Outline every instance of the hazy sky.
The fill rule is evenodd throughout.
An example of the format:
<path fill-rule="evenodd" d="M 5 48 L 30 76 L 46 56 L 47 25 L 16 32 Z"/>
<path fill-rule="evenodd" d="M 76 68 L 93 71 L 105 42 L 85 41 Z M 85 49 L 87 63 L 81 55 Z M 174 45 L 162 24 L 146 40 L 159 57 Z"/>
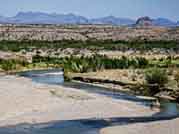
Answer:
<path fill-rule="evenodd" d="M 179 20 L 179 0 L 0 0 L 0 15 L 8 16 L 12 16 L 16 14 L 17 12 L 22 11 L 37 11 L 51 13 L 76 13 L 76 14 L 91 18 L 97 17 L 101 17 L 105 16 L 112 15 L 119 17 L 122 17 L 137 18 L 141 16 L 149 16 L 154 18 L 159 17 L 166 17 L 175 20 Z"/>

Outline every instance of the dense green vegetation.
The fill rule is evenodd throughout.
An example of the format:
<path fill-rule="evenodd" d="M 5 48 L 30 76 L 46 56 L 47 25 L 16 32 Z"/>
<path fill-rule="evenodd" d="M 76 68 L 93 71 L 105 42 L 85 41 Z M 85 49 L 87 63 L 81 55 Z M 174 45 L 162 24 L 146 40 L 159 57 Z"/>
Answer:
<path fill-rule="evenodd" d="M 31 41 L 27 41 L 23 40 L 25 41 L 0 41 L 0 50 L 8 51 L 12 51 L 17 52 L 23 49 L 29 51 L 30 51 L 33 49 L 56 49 L 63 48 L 61 49 L 70 48 L 85 48 L 93 50 L 101 49 L 112 50 L 119 50 L 123 51 L 130 50 L 139 50 L 144 51 L 151 50 L 155 48 L 168 49 L 172 50 L 177 51 L 179 50 L 179 46 L 177 42 L 175 41 L 145 41 L 141 42 L 137 41 L 128 42 L 124 41 L 116 41 L 108 40 L 102 41 L 96 40 L 78 41 L 71 40 L 53 41 L 36 41 L 38 40 Z"/>
<path fill-rule="evenodd" d="M 150 66 L 156 66 L 162 68 L 177 67 L 179 67 L 179 57 L 175 57 L 167 56 L 169 57 L 158 59 L 157 61 L 156 59 L 150 60 Z"/>
<path fill-rule="evenodd" d="M 124 56 L 120 58 L 108 58 L 107 56 L 97 55 L 98 54 L 88 57 L 83 57 L 85 56 L 78 57 L 74 56 L 59 58 L 55 57 L 43 56 L 45 57 L 39 56 L 37 53 L 37 55 L 33 57 L 32 63 L 27 63 L 26 61 L 22 61 L 17 59 L 7 60 L 0 60 L 0 68 L 1 68 L 6 71 L 11 70 L 15 70 L 19 68 L 20 67 L 29 67 L 31 68 L 40 66 L 49 67 L 63 67 L 65 70 L 73 72 L 79 72 L 83 73 L 84 72 L 95 71 L 105 69 L 119 69 L 138 68 L 158 67 L 163 68 L 174 67 L 178 67 L 179 65 L 179 59 L 177 58 L 172 58 L 170 57 L 164 58 L 157 60 L 156 59 L 152 60 L 148 60 L 142 57 L 129 58 Z"/>
<path fill-rule="evenodd" d="M 4 60 L 0 59 L 0 68 L 4 70 L 5 71 L 10 71 L 19 69 L 20 67 L 24 67 L 28 65 L 29 64 L 25 61 L 17 60 L 13 59 L 9 60 Z"/>
<path fill-rule="evenodd" d="M 118 69 L 134 68 L 145 68 L 147 65 L 148 67 L 148 62 L 145 58 L 141 58 L 137 57 L 137 58 L 130 59 L 126 57 L 123 57 L 119 59 L 111 59 L 105 56 L 96 55 L 89 57 L 77 57 L 73 56 L 64 58 L 58 58 L 46 57 L 42 57 L 37 55 L 33 57 L 33 63 L 41 63 L 52 64 L 54 65 L 63 67 L 66 70 L 74 72 L 78 72 L 82 73 L 84 72 L 95 71 L 103 69 Z"/>

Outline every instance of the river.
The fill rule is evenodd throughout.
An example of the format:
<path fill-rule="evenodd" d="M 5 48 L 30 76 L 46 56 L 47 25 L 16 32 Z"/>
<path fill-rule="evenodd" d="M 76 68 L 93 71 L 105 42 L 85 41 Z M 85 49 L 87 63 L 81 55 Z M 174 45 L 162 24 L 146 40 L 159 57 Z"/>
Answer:
<path fill-rule="evenodd" d="M 117 125 L 126 125 L 131 123 L 148 122 L 173 119 L 179 116 L 179 106 L 177 103 L 168 101 L 166 100 L 162 100 L 160 101 L 161 105 L 160 112 L 157 113 L 153 115 L 145 117 L 124 117 L 105 119 L 92 119 L 76 120 L 68 121 L 54 122 L 46 124 L 36 124 L 31 126 L 30 133 L 33 134 L 99 134 L 99 130 L 102 128 Z M 63 71 L 58 69 L 56 70 L 51 70 L 35 71 L 31 71 L 20 73 L 19 75 L 26 77 L 31 78 L 33 82 L 41 83 L 50 84 L 62 85 L 66 87 L 72 87 L 78 89 L 85 90 L 88 92 L 94 93 L 96 94 L 100 94 L 117 99 L 122 99 L 135 102 L 136 103 L 140 105 L 146 106 L 150 106 L 153 102 L 149 100 L 142 99 L 135 96 L 130 95 L 118 92 L 113 92 L 101 87 L 95 86 L 89 84 L 73 82 L 64 82 Z M 44 127 L 39 127 L 39 126 L 43 126 Z"/>

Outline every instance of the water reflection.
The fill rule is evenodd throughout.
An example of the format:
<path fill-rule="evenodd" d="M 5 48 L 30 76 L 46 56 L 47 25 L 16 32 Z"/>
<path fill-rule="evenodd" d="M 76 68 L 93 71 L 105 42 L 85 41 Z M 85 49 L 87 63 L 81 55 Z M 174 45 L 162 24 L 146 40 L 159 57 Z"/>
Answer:
<path fill-rule="evenodd" d="M 22 76 L 26 77 L 31 78 L 33 82 L 41 83 L 50 84 L 60 84 L 64 83 L 64 77 L 63 70 L 61 69 L 51 69 L 47 70 L 37 70 L 22 72 L 18 74 L 21 76 Z"/>

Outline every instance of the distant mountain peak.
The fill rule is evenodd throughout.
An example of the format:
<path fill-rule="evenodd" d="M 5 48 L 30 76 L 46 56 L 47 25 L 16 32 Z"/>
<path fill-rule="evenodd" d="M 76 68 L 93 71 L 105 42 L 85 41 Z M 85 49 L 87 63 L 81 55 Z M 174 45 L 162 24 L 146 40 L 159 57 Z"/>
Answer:
<path fill-rule="evenodd" d="M 139 26 L 152 26 L 153 25 L 153 21 L 150 17 L 146 16 L 142 17 L 141 17 L 136 21 L 136 25 Z"/>
<path fill-rule="evenodd" d="M 177 26 L 179 26 L 179 21 L 177 21 Z"/>
<path fill-rule="evenodd" d="M 41 14 L 45 14 L 41 12 L 34 12 L 30 11 L 28 12 L 18 12 L 15 17 L 22 16 L 32 15 Z"/>
<path fill-rule="evenodd" d="M 117 25 L 122 26 L 120 25 L 139 26 L 160 26 L 171 27 L 179 25 L 179 22 L 174 22 L 168 19 L 160 17 L 160 18 L 155 19 L 151 19 L 149 16 L 141 17 L 136 21 L 128 18 L 124 18 L 116 17 L 112 15 L 107 16 L 99 18 L 89 19 L 85 17 L 71 13 L 65 14 L 50 13 L 38 12 L 34 12 L 30 11 L 28 12 L 22 12 L 16 13 L 18 14 L 13 17 L 6 17 L 0 16 L 0 23 L 6 23 L 25 24 L 100 24 Z"/>
<path fill-rule="evenodd" d="M 106 18 L 111 19 L 116 19 L 117 17 L 110 15 L 102 18 Z"/>
<path fill-rule="evenodd" d="M 144 17 L 140 17 L 136 22 L 136 26 L 158 26 L 169 27 L 173 27 L 177 26 L 177 23 L 170 20 L 169 19 L 160 17 L 155 19 L 151 19 L 150 17 L 146 16 Z"/>
<path fill-rule="evenodd" d="M 177 23 L 170 20 L 166 18 L 158 18 L 154 20 L 154 25 L 159 26 L 165 26 L 172 27 L 177 25 Z"/>
<path fill-rule="evenodd" d="M 126 18 L 120 18 L 113 16 L 108 16 L 104 17 L 92 19 L 89 21 L 93 24 L 103 24 L 118 25 L 131 25 L 135 23 L 135 20 L 130 19 Z"/>

